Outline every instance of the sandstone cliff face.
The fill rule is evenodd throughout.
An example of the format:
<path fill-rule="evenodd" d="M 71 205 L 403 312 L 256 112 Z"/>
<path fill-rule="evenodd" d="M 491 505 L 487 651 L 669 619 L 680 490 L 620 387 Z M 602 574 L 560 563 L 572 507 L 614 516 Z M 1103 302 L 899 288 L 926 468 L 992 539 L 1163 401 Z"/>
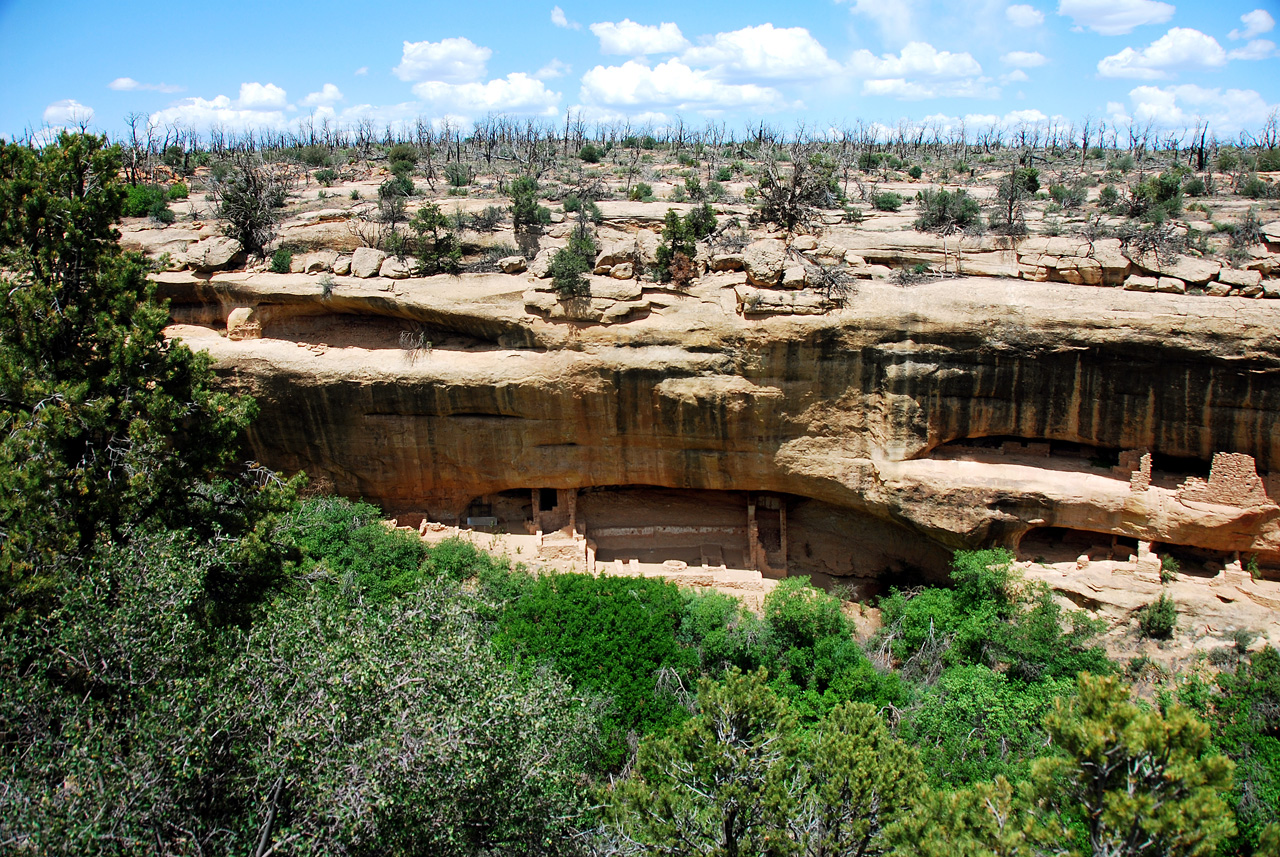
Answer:
<path fill-rule="evenodd" d="M 829 531 L 849 527 L 881 567 L 939 568 L 952 547 L 1015 542 L 1035 527 L 1061 527 L 1229 552 L 1248 551 L 1280 563 L 1280 507 L 1184 504 L 1174 490 L 1185 472 L 1205 475 L 1214 452 L 1248 453 L 1263 472 L 1280 466 L 1280 360 L 1269 303 L 990 279 L 963 279 L 910 287 L 866 282 L 844 309 L 823 316 L 747 319 L 736 313 L 733 287 L 744 274 L 708 275 L 686 296 L 645 288 L 649 314 L 615 326 L 547 319 L 524 311 L 524 278 L 494 275 L 398 280 L 336 278 L 327 298 L 308 276 L 161 274 L 162 292 L 174 301 L 174 334 L 213 354 L 228 385 L 257 396 L 262 410 L 249 438 L 255 455 L 272 468 L 305 471 L 344 494 L 363 496 L 390 509 L 456 515 L 472 498 L 510 489 L 633 486 L 776 492 L 818 503 L 809 514 Z M 1077 457 L 999 456 L 994 448 L 955 453 L 957 443 L 988 437 L 1086 446 Z M 1158 456 L 1156 481 L 1137 493 L 1128 478 L 1088 459 L 1143 448 Z M 236 306 L 255 306 L 264 338 L 232 342 L 216 331 Z M 827 563 L 834 574 L 874 574 L 877 569 L 847 558 Z M 411 352 L 397 346 L 399 332 L 415 332 L 434 345 Z"/>

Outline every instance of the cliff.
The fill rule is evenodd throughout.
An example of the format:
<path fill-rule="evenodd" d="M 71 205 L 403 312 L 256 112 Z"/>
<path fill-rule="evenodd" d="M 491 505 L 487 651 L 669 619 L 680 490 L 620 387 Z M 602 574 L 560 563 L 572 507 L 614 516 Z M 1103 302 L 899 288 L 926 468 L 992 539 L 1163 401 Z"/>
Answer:
<path fill-rule="evenodd" d="M 821 315 L 743 316 L 735 293 L 743 274 L 708 274 L 686 294 L 644 286 L 642 296 L 626 295 L 618 325 L 592 322 L 619 302 L 547 314 L 527 305 L 531 278 L 483 274 L 415 279 L 333 277 L 327 296 L 314 275 L 176 273 L 157 275 L 175 318 L 172 334 L 213 355 L 228 386 L 257 396 L 262 412 L 249 437 L 256 458 L 283 471 L 303 470 L 343 494 L 367 497 L 391 510 L 446 518 L 463 514 L 471 500 L 515 489 L 635 486 L 776 493 L 787 497 L 806 550 L 792 549 L 793 564 L 835 574 L 877 575 L 887 569 L 939 570 L 951 548 L 997 543 L 1015 545 L 1032 529 L 1051 527 L 1230 554 L 1240 550 L 1280 564 L 1280 510 L 1268 498 L 1217 496 L 1204 503 L 1178 487 L 1190 477 L 1208 478 L 1215 452 L 1247 453 L 1264 473 L 1280 465 L 1280 355 L 1270 301 L 1139 292 L 985 277 L 904 286 L 865 280 L 843 308 Z M 1148 450 L 1148 486 L 1135 486 L 1123 462 Z M 228 338 L 223 325 L 235 307 L 250 337 Z M 612 281 L 596 276 L 594 293 L 608 293 Z"/>

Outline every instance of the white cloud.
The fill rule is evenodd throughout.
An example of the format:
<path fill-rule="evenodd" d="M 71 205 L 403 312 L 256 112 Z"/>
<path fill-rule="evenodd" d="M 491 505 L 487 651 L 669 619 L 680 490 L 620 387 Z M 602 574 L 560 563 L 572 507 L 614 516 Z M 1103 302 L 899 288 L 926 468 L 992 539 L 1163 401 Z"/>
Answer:
<path fill-rule="evenodd" d="M 1175 27 L 1140 52 L 1128 46 L 1117 54 L 1103 58 L 1097 65 L 1098 73 L 1105 78 L 1126 78 L 1152 80 L 1168 78 L 1177 69 L 1203 69 L 1220 68 L 1227 63 L 1227 53 L 1214 38 L 1194 29 Z"/>
<path fill-rule="evenodd" d="M 550 16 L 552 22 L 556 27 L 578 30 L 582 27 L 578 22 L 573 22 L 568 20 L 563 10 L 558 5 L 553 7 Z"/>
<path fill-rule="evenodd" d="M 571 70 L 571 66 L 558 59 L 553 59 L 532 75 L 536 78 L 544 80 L 557 78 L 568 74 Z"/>
<path fill-rule="evenodd" d="M 944 80 L 908 80 L 901 78 L 865 80 L 861 91 L 865 95 L 893 97 L 903 100 L 918 100 L 949 97 L 954 98 L 999 98 L 999 89 L 988 84 L 986 79 Z"/>
<path fill-rule="evenodd" d="M 660 106 L 678 110 L 683 109 L 714 110 L 732 108 L 776 109 L 786 105 L 778 90 L 753 84 L 739 85 L 718 81 L 708 71 L 692 69 L 678 59 L 671 59 L 652 68 L 643 63 L 632 60 L 621 66 L 597 66 L 582 76 L 581 98 L 585 103 L 617 107 L 646 106 Z"/>
<path fill-rule="evenodd" d="M 1242 15 L 1240 19 L 1246 26 L 1244 30 L 1233 29 L 1229 34 L 1231 40 L 1250 39 L 1257 35 L 1271 31 L 1275 25 L 1275 20 L 1266 10 L 1258 9 Z"/>
<path fill-rule="evenodd" d="M 223 94 L 211 99 L 196 97 L 184 99 L 169 107 L 151 114 L 148 121 L 152 127 L 179 124 L 201 130 L 216 126 L 237 130 L 265 128 L 282 128 L 288 126 L 288 120 L 282 110 L 247 108 L 234 102 Z"/>
<path fill-rule="evenodd" d="M 931 44 L 920 42 L 911 42 L 904 47 L 899 55 L 887 54 L 877 57 L 865 49 L 855 51 L 849 63 L 849 71 L 856 76 L 872 78 L 906 77 L 925 76 L 939 78 L 973 77 L 982 74 L 981 65 L 968 53 L 954 53 L 936 50 Z"/>
<path fill-rule="evenodd" d="M 92 108 L 82 104 L 73 99 L 65 99 L 49 104 L 43 112 L 43 121 L 49 125 L 64 126 L 71 126 L 90 123 L 93 119 L 96 112 Z"/>
<path fill-rule="evenodd" d="M 353 75 L 359 76 L 363 76 L 367 75 L 369 71 L 368 66 L 362 66 L 355 71 Z"/>
<path fill-rule="evenodd" d="M 876 24 L 885 40 L 893 44 L 900 44 L 909 40 L 915 32 L 914 15 L 914 0 L 837 0 L 850 3 L 850 13 L 863 15 L 869 18 Z"/>
<path fill-rule="evenodd" d="M 155 91 L 165 93 L 174 93 L 182 91 L 183 87 L 164 83 L 154 84 L 142 83 L 128 77 L 120 77 L 107 84 L 110 89 L 117 91 Z"/>
<path fill-rule="evenodd" d="M 1002 76 L 999 79 L 1002 84 L 1007 84 L 1015 82 L 1024 82 L 1030 79 L 1026 72 L 1019 68 Z"/>
<path fill-rule="evenodd" d="M 1164 23 L 1173 16 L 1175 9 L 1173 5 L 1155 0 L 1059 0 L 1058 15 L 1069 16 L 1080 27 L 1090 29 L 1102 35 L 1120 35 L 1129 33 L 1137 26 L 1148 24 Z"/>
<path fill-rule="evenodd" d="M 711 66 L 718 77 L 761 79 L 814 79 L 838 72 L 841 66 L 829 57 L 824 47 L 804 28 L 775 28 L 770 22 L 762 25 L 717 34 L 703 45 L 691 48 L 683 54 L 682 60 L 691 65 Z"/>
<path fill-rule="evenodd" d="M 1015 27 L 1028 28 L 1039 26 L 1044 23 L 1044 13 L 1030 5 L 1016 4 L 1008 7 L 1005 12 L 1007 20 Z"/>
<path fill-rule="evenodd" d="M 1048 58 L 1037 52 L 1013 51 L 1003 55 L 1000 60 L 1005 64 L 1020 68 L 1032 68 L 1042 66 L 1049 62 Z"/>
<path fill-rule="evenodd" d="M 301 105 L 307 107 L 330 106 L 338 102 L 343 100 L 344 96 L 336 85 L 329 83 L 325 83 L 320 91 L 311 93 L 301 100 Z"/>
<path fill-rule="evenodd" d="M 1270 40 L 1262 39 L 1255 39 L 1250 41 L 1242 48 L 1233 50 L 1228 53 L 1228 58 L 1232 60 L 1259 60 L 1269 58 L 1276 54 L 1276 44 Z"/>
<path fill-rule="evenodd" d="M 561 94 L 549 90 L 542 81 L 523 73 L 512 73 L 503 78 L 482 83 L 476 82 L 455 84 L 434 80 L 417 83 L 412 88 L 415 95 L 429 105 L 433 112 L 454 111 L 460 114 L 471 115 L 490 112 L 551 115 L 556 114 Z"/>
<path fill-rule="evenodd" d="M 602 22 L 591 24 L 589 28 L 599 39 L 601 52 L 608 55 L 638 56 L 659 53 L 672 53 L 684 50 L 689 44 L 675 23 L 665 22 L 657 26 L 639 24 L 628 19 L 618 22 Z"/>
<path fill-rule="evenodd" d="M 254 82 L 241 83 L 237 107 L 246 110 L 263 110 L 282 109 L 287 106 L 287 98 L 285 90 L 271 83 L 265 84 Z"/>
<path fill-rule="evenodd" d="M 1280 106 L 1268 103 L 1258 92 L 1252 90 L 1208 88 L 1187 84 L 1166 87 L 1140 86 L 1130 92 L 1134 118 L 1140 122 L 1154 122 L 1157 126 L 1177 128 L 1188 127 L 1200 121 L 1207 121 L 1214 132 L 1232 134 L 1245 129 L 1255 129 L 1264 123 L 1269 115 Z"/>
<path fill-rule="evenodd" d="M 392 70 L 403 81 L 438 81 L 457 84 L 469 83 L 481 80 L 485 75 L 487 62 L 492 55 L 492 50 L 475 44 L 465 37 L 452 37 L 436 42 L 403 42 L 402 62 Z"/>

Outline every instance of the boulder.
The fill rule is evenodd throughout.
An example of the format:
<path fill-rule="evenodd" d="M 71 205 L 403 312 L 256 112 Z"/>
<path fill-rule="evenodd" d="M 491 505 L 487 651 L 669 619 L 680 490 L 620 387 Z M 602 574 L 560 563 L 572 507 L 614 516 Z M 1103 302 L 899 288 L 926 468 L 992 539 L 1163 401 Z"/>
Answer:
<path fill-rule="evenodd" d="M 786 246 L 778 239 L 764 239 L 752 243 L 745 248 L 742 255 L 748 281 L 753 285 L 767 287 L 775 287 L 781 282 L 786 265 Z"/>
<path fill-rule="evenodd" d="M 302 265 L 301 269 L 303 273 L 322 273 L 332 271 L 338 258 L 338 252 L 331 250 L 321 250 L 304 255 L 301 260 Z"/>
<path fill-rule="evenodd" d="M 553 292 L 535 289 L 529 289 L 524 292 L 522 297 L 527 311 L 543 314 L 551 312 L 560 303 L 557 295 Z"/>
<path fill-rule="evenodd" d="M 1207 295 L 1215 297 L 1225 297 L 1230 295 L 1232 290 L 1230 286 L 1217 282 L 1213 282 L 1206 287 L 1205 292 Z"/>
<path fill-rule="evenodd" d="M 1195 258 L 1179 254 L 1169 259 L 1162 259 L 1152 252 L 1140 256 L 1132 255 L 1128 256 L 1133 263 L 1147 272 L 1164 276 L 1175 277 L 1188 283 L 1199 284 L 1206 284 L 1215 277 L 1221 269 L 1220 263 L 1208 260 Z"/>
<path fill-rule="evenodd" d="M 808 235 L 801 235 L 794 238 L 791 244 L 792 249 L 802 252 L 806 252 L 814 250 L 818 248 L 818 242 L 815 237 Z"/>
<path fill-rule="evenodd" d="M 595 263 L 597 267 L 603 266 L 610 267 L 626 263 L 635 264 L 637 253 L 637 242 L 633 237 L 629 237 L 611 242 L 604 246 Z"/>
<path fill-rule="evenodd" d="M 412 276 L 416 261 L 409 257 L 398 257 L 392 256 L 385 259 L 379 269 L 380 276 L 392 279 L 405 279 Z"/>
<path fill-rule="evenodd" d="M 622 263 L 612 267 L 610 274 L 611 277 L 618 280 L 631 280 L 634 276 L 634 266 L 630 263 Z"/>
<path fill-rule="evenodd" d="M 349 274 L 351 270 L 351 265 L 352 257 L 349 255 L 340 255 L 335 260 L 332 268 L 333 274 L 344 276 Z"/>
<path fill-rule="evenodd" d="M 547 248 L 538 252 L 538 253 L 532 262 L 528 264 L 528 273 L 539 278 L 546 278 L 550 276 L 549 270 L 552 257 L 555 251 L 553 248 Z"/>
<path fill-rule="evenodd" d="M 822 315 L 830 308 L 830 304 L 818 293 L 808 290 L 782 291 L 753 288 L 747 285 L 735 287 L 738 311 L 745 315 L 777 314 L 786 315 Z"/>
<path fill-rule="evenodd" d="M 1100 264 L 1102 275 L 1102 284 L 1110 286 L 1121 285 L 1131 270 L 1131 264 L 1128 258 L 1123 254 L 1120 239 L 1098 239 L 1093 242 L 1089 256 Z"/>
<path fill-rule="evenodd" d="M 806 284 L 806 272 L 804 267 L 800 265 L 792 265 L 786 267 L 783 272 L 781 284 L 783 288 L 792 289 L 802 289 Z"/>
<path fill-rule="evenodd" d="M 522 256 L 514 255 L 501 258 L 497 262 L 497 266 L 503 273 L 510 274 L 517 274 L 525 272 L 528 268 L 527 260 Z"/>
<path fill-rule="evenodd" d="M 740 254 L 728 254 L 722 253 L 712 255 L 709 267 L 712 272 L 734 272 L 743 270 L 744 266 L 743 256 Z"/>
<path fill-rule="evenodd" d="M 1280 279 L 1265 280 L 1261 283 L 1264 297 L 1271 299 L 1280 299 Z"/>
<path fill-rule="evenodd" d="M 239 341 L 249 339 L 260 339 L 262 335 L 261 324 L 254 308 L 244 307 L 238 307 L 231 310 L 227 320 L 227 336 L 230 341 Z"/>
<path fill-rule="evenodd" d="M 1159 286 L 1158 278 L 1138 275 L 1130 275 L 1124 281 L 1123 286 L 1124 290 L 1146 292 L 1153 292 L 1157 290 Z"/>
<path fill-rule="evenodd" d="M 1224 268 L 1218 273 L 1217 281 L 1233 287 L 1250 287 L 1259 285 L 1262 280 L 1262 272 L 1257 270 L 1241 270 Z"/>
<path fill-rule="evenodd" d="M 601 321 L 605 323 L 614 323 L 623 321 L 633 314 L 650 309 L 650 302 L 645 300 L 637 301 L 617 301 L 602 313 Z"/>
<path fill-rule="evenodd" d="M 1168 277 L 1159 277 L 1156 291 L 1165 293 L 1186 294 L 1186 283 L 1179 279 Z"/>
<path fill-rule="evenodd" d="M 239 241 L 228 237 L 212 237 L 195 242 L 187 249 L 186 262 L 192 270 L 206 272 L 227 268 L 243 253 L 243 247 Z"/>
<path fill-rule="evenodd" d="M 1260 283 L 1247 286 L 1241 288 L 1240 293 L 1241 297 L 1254 298 L 1258 298 L 1263 296 L 1263 289 Z"/>
<path fill-rule="evenodd" d="M 651 230 L 643 229 L 637 232 L 635 238 L 635 245 L 639 258 L 639 262 L 646 266 L 655 264 L 657 260 L 657 251 L 660 244 L 660 236 Z"/>
<path fill-rule="evenodd" d="M 1266 241 L 1273 243 L 1280 243 L 1280 220 L 1276 220 L 1265 224 L 1260 227 L 1260 231 Z"/>
<path fill-rule="evenodd" d="M 350 275 L 361 278 L 369 278 L 375 276 L 379 271 L 387 256 L 385 252 L 372 248 L 362 247 L 356 249 L 351 256 Z"/>
<path fill-rule="evenodd" d="M 608 279 L 592 279 L 591 284 L 591 297 L 621 301 L 633 301 L 640 300 L 642 296 L 642 284 L 636 280 Z"/>

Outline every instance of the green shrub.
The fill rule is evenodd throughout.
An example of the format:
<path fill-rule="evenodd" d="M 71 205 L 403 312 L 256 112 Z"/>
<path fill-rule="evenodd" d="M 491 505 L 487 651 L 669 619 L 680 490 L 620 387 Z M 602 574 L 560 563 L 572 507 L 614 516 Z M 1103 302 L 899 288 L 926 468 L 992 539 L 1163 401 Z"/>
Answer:
<path fill-rule="evenodd" d="M 166 195 L 169 200 L 176 200 L 187 199 L 189 196 L 189 188 L 184 182 L 177 182 L 170 187 Z"/>
<path fill-rule="evenodd" d="M 684 607 L 682 595 L 673 583 L 654 579 L 573 574 L 546 574 L 532 580 L 502 614 L 494 641 L 499 649 L 547 663 L 571 679 L 576 687 L 609 694 L 615 704 L 604 713 L 602 726 L 607 742 L 602 767 L 615 767 L 627 759 L 627 732 L 650 733 L 682 720 L 686 716 L 671 694 L 658 689 L 656 678 L 660 670 L 682 670 L 695 665 L 693 653 L 679 648 L 675 635 Z"/>
<path fill-rule="evenodd" d="M 556 252 L 551 261 L 549 268 L 553 287 L 562 299 L 588 296 L 590 292 L 590 284 L 584 275 L 593 270 L 599 248 L 583 221 L 579 221 L 569 238 L 567 245 Z"/>
<path fill-rule="evenodd" d="M 496 206 L 487 206 L 482 212 L 471 214 L 468 226 L 478 232 L 494 232 L 506 218 L 506 212 L 503 208 Z"/>
<path fill-rule="evenodd" d="M 533 177 L 520 177 L 513 181 L 510 188 L 512 203 L 513 226 L 518 231 L 548 225 L 551 221 L 551 211 L 543 206 L 538 205 L 538 183 Z"/>
<path fill-rule="evenodd" d="M 727 182 L 732 180 L 733 176 L 733 171 L 728 165 L 719 167 L 716 173 L 715 180 L 721 182 Z"/>
<path fill-rule="evenodd" d="M 167 225 L 173 223 L 176 219 L 176 215 L 168 206 L 167 201 L 162 199 L 155 202 L 148 211 L 148 215 L 153 221 Z"/>
<path fill-rule="evenodd" d="M 417 192 L 411 177 L 404 175 L 397 175 L 383 182 L 379 187 L 378 193 L 380 199 L 386 199 L 397 196 L 402 197 L 411 197 Z"/>
<path fill-rule="evenodd" d="M 1237 195 L 1252 199 L 1263 199 L 1280 197 L 1280 184 L 1274 184 L 1266 182 L 1255 174 L 1251 173 L 1241 180 L 1237 188 Z"/>
<path fill-rule="evenodd" d="M 1166 593 L 1162 593 L 1157 600 L 1141 608 L 1138 612 L 1138 622 L 1140 631 L 1143 636 L 1155 639 L 1169 639 L 1176 628 L 1177 620 L 1177 611 L 1176 604 Z"/>
<path fill-rule="evenodd" d="M 302 148 L 298 154 L 299 160 L 304 164 L 312 168 L 317 168 L 327 166 L 331 160 L 331 154 L 327 147 L 316 145 L 310 145 Z"/>
<path fill-rule="evenodd" d="M 272 255 L 270 263 L 270 271 L 279 274 L 290 273 L 293 254 L 289 248 L 281 247 L 276 250 Z"/>
<path fill-rule="evenodd" d="M 1079 208 L 1083 205 L 1087 197 L 1087 191 L 1082 184 L 1077 183 L 1072 185 L 1052 184 L 1049 189 L 1050 198 L 1063 208 L 1068 210 Z"/>
<path fill-rule="evenodd" d="M 1132 217 L 1143 217 L 1153 222 L 1160 222 L 1181 212 L 1183 201 L 1183 192 L 1181 176 L 1178 172 L 1170 170 L 1156 175 L 1149 176 L 1131 187 L 1128 214 Z"/>
<path fill-rule="evenodd" d="M 895 192 L 891 191 L 885 191 L 874 194 L 872 198 L 872 205 L 876 210 L 890 212 L 895 212 L 899 210 L 904 201 L 902 196 Z"/>
<path fill-rule="evenodd" d="M 122 215 L 130 217 L 140 217 L 149 215 L 154 205 L 165 202 L 166 189 L 159 185 L 144 185 L 140 184 L 125 187 L 125 199 L 123 204 Z"/>
<path fill-rule="evenodd" d="M 661 282 L 673 282 L 679 287 L 685 287 L 693 276 L 692 261 L 696 253 L 695 243 L 696 239 L 691 233 L 688 223 L 673 210 L 669 209 L 666 214 L 661 242 L 656 253 L 656 264 L 658 277 Z"/>
<path fill-rule="evenodd" d="M 1119 201 L 1119 194 L 1114 185 L 1108 184 L 1103 186 L 1099 193 L 1097 204 L 1100 209 L 1104 210 L 1108 210 L 1117 205 Z"/>
<path fill-rule="evenodd" d="M 462 246 L 455 234 L 448 229 L 449 219 L 434 202 L 428 202 L 418 210 L 408 224 L 416 236 L 415 244 L 418 257 L 417 273 L 423 276 L 429 276 L 441 273 L 455 274 L 461 271 Z"/>
<path fill-rule="evenodd" d="M 469 186 L 474 179 L 474 173 L 470 166 L 455 161 L 445 165 L 444 169 L 444 173 L 446 180 L 451 187 L 458 188 Z"/>
<path fill-rule="evenodd" d="M 1191 176 L 1183 183 L 1183 191 L 1186 196 L 1195 197 L 1202 197 L 1206 195 L 1207 191 L 1206 183 L 1202 177 L 1196 176 Z"/>
<path fill-rule="evenodd" d="M 597 164 L 601 159 L 601 150 L 592 143 L 588 142 L 579 150 L 578 156 L 584 163 Z"/>
<path fill-rule="evenodd" d="M 1256 169 L 1265 172 L 1280 171 L 1280 148 L 1269 148 L 1259 152 L 1256 163 Z"/>
<path fill-rule="evenodd" d="M 717 227 L 718 221 L 710 205 L 705 203 L 692 209 L 686 214 L 684 219 L 687 231 L 695 241 L 700 240 L 712 234 Z"/>
<path fill-rule="evenodd" d="M 637 201 L 650 202 L 654 200 L 654 195 L 652 186 L 648 183 L 640 182 L 632 186 L 628 193 L 628 199 L 632 201 Z"/>
<path fill-rule="evenodd" d="M 914 224 L 915 229 L 922 231 L 957 228 L 964 229 L 981 223 L 981 211 L 979 202 L 962 190 L 952 192 L 945 189 L 926 189 L 917 195 L 920 213 Z"/>
<path fill-rule="evenodd" d="M 323 187 L 330 187 L 338 180 L 339 174 L 334 170 L 330 168 L 326 168 L 315 171 L 314 177 Z"/>
<path fill-rule="evenodd" d="M 923 172 L 921 167 L 917 165 L 913 165 L 907 172 L 910 178 L 919 180 L 922 176 Z"/>

